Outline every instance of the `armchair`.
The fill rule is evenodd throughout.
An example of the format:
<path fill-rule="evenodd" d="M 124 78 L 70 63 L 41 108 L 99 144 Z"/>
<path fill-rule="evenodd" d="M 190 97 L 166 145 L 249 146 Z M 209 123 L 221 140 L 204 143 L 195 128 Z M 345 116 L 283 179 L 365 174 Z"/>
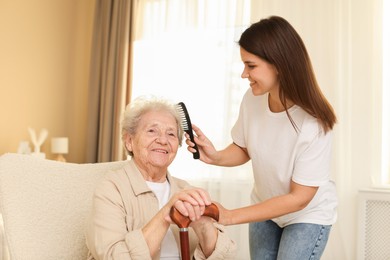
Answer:
<path fill-rule="evenodd" d="M 0 235 L 0 258 L 7 254 L 10 259 L 25 260 L 50 260 L 54 259 L 69 260 L 86 259 L 88 251 L 85 242 L 84 231 L 86 218 L 89 213 L 93 191 L 96 184 L 106 171 L 120 168 L 127 162 L 123 161 L 105 163 L 85 164 L 68 163 L 36 158 L 30 155 L 14 154 L 9 153 L 0 156 L 0 214 L 2 214 L 4 231 L 3 238 L 7 248 L 2 248 Z M 6 250 L 10 253 L 5 254 Z"/>

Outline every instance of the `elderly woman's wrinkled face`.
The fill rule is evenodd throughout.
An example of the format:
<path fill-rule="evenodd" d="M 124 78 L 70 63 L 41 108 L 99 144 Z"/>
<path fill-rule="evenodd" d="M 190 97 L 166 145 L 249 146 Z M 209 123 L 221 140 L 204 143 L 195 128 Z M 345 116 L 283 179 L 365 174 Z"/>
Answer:
<path fill-rule="evenodd" d="M 174 117 L 169 113 L 165 111 L 149 111 L 142 116 L 135 135 L 128 137 L 126 143 L 127 149 L 130 149 L 134 153 L 133 158 L 140 167 L 146 169 L 153 167 L 163 168 L 163 170 L 169 166 L 176 156 L 179 145 L 178 134 L 178 126 Z"/>

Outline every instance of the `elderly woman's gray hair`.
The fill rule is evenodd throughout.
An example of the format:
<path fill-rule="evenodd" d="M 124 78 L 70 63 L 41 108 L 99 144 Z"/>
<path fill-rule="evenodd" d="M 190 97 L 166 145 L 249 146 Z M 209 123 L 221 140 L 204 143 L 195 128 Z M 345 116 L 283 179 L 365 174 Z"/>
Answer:
<path fill-rule="evenodd" d="M 152 96 L 142 96 L 135 99 L 128 105 L 127 105 L 122 117 L 121 125 L 122 139 L 123 144 L 129 155 L 133 156 L 132 152 L 127 150 L 125 143 L 127 135 L 135 135 L 140 120 L 142 116 L 146 113 L 150 111 L 165 111 L 170 113 L 176 120 L 178 130 L 178 134 L 179 144 L 181 146 L 183 135 L 183 129 L 181 124 L 182 120 L 178 111 L 176 108 L 175 104 L 165 99 Z"/>

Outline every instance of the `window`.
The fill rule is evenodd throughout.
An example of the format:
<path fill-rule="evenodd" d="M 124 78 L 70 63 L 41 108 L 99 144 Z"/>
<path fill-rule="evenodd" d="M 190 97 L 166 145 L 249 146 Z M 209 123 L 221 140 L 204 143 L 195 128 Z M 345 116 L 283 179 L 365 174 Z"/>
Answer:
<path fill-rule="evenodd" d="M 184 102 L 190 114 L 192 123 L 198 125 L 214 144 L 217 149 L 222 148 L 231 143 L 230 131 L 238 116 L 240 102 L 244 93 L 248 88 L 248 84 L 240 78 L 243 67 L 239 54 L 239 49 L 236 42 L 244 29 L 249 25 L 250 5 L 250 0 L 206 0 L 188 1 L 166 0 L 139 0 L 135 18 L 138 25 L 143 25 L 143 28 L 137 28 L 133 45 L 133 59 L 132 98 L 142 95 L 152 94 L 170 99 L 175 102 Z M 179 150 L 176 158 L 170 167 L 171 174 L 177 177 L 188 180 L 192 185 L 204 188 L 209 192 L 212 198 L 228 208 L 237 208 L 250 203 L 250 192 L 252 187 L 253 179 L 250 163 L 239 167 L 219 167 L 208 165 L 192 158 L 184 143 Z M 228 226 L 228 231 L 238 247 L 237 260 L 249 259 L 247 225 Z"/>
<path fill-rule="evenodd" d="M 249 23 L 250 8 L 248 0 L 218 1 L 175 1 L 171 0 L 161 1 L 145 0 L 140 2 L 136 20 L 144 26 L 137 31 L 134 43 L 132 97 L 151 94 L 170 99 L 175 102 L 185 102 L 193 123 L 198 125 L 214 144 L 218 148 L 222 148 L 231 142 L 230 131 L 238 115 L 241 98 L 248 87 L 247 83 L 240 79 L 243 66 L 240 59 L 237 41 L 239 36 Z M 222 171 L 234 171 L 234 179 L 247 179 L 252 177 L 251 171 L 243 167 L 238 167 L 233 170 L 226 168 L 209 166 L 194 160 L 183 142 L 183 147 L 180 148 L 176 159 L 171 166 L 171 170 L 174 175 L 184 179 L 211 178 L 219 178 Z M 230 174 L 223 173 L 224 179 Z"/>

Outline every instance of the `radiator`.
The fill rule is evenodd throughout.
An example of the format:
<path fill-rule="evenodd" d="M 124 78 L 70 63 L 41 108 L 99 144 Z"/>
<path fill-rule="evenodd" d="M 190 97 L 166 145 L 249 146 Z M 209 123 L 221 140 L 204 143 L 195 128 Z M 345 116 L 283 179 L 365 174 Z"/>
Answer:
<path fill-rule="evenodd" d="M 358 198 L 358 213 L 357 260 L 390 260 L 390 190 L 379 190 L 365 190 L 359 191 Z"/>

